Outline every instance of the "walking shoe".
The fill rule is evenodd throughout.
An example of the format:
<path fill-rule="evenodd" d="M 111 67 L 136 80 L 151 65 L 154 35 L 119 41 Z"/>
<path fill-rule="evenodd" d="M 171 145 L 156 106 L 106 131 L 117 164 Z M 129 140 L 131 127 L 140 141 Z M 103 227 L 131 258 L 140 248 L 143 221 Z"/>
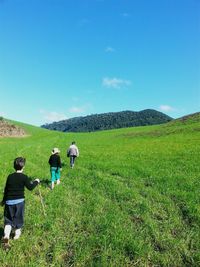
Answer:
<path fill-rule="evenodd" d="M 54 182 L 52 182 L 51 185 L 51 190 L 55 189 L 54 188 Z"/>
<path fill-rule="evenodd" d="M 60 183 L 60 180 L 57 180 L 57 185 L 61 184 Z"/>
<path fill-rule="evenodd" d="M 14 240 L 20 239 L 19 238 L 21 234 L 21 229 L 17 229 L 15 232 Z"/>
<path fill-rule="evenodd" d="M 2 241 L 2 245 L 4 250 L 9 250 L 11 247 L 9 243 L 9 239 L 7 238 L 3 238 Z"/>

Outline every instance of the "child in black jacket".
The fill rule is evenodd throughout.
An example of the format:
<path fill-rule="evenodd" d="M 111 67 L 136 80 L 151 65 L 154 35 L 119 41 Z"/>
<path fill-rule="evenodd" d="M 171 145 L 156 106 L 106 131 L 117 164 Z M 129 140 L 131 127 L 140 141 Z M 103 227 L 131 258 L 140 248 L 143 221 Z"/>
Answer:
<path fill-rule="evenodd" d="M 30 182 L 28 176 L 22 173 L 25 165 L 25 158 L 19 157 L 14 160 L 14 169 L 17 171 L 9 175 L 8 175 L 4 191 L 4 196 L 2 201 L 2 205 L 5 205 L 4 212 L 4 225 L 5 223 L 3 242 L 5 247 L 9 247 L 9 240 L 12 227 L 15 229 L 15 234 L 14 239 L 18 239 L 21 234 L 21 229 L 24 223 L 24 214 L 25 202 L 24 204 L 25 197 L 24 192 L 25 186 L 28 190 L 32 190 L 39 184 L 40 180 L 36 179 L 32 182 Z"/>
<path fill-rule="evenodd" d="M 62 170 L 62 168 L 60 156 L 59 154 L 60 152 L 58 148 L 54 148 L 52 151 L 52 155 L 50 156 L 49 161 L 48 161 L 50 165 L 51 181 L 51 189 L 53 190 L 55 182 L 58 184 L 60 184 L 60 170 Z"/>

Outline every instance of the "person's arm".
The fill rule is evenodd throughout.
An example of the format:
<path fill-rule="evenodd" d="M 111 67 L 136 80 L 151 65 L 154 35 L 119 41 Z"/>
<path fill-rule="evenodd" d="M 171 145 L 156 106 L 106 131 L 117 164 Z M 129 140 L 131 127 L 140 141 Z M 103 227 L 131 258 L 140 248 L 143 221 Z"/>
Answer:
<path fill-rule="evenodd" d="M 79 150 L 77 146 L 77 157 L 79 157 Z"/>
<path fill-rule="evenodd" d="M 58 154 L 57 165 L 59 168 L 62 168 L 61 160 L 59 155 Z"/>
<path fill-rule="evenodd" d="M 61 159 L 59 155 L 58 158 L 58 167 L 62 168 Z"/>
<path fill-rule="evenodd" d="M 25 176 L 25 183 L 24 183 L 26 188 L 29 190 L 32 190 L 39 184 L 40 180 L 38 179 L 33 180 L 35 181 L 30 181 L 28 177 L 29 176 Z"/>

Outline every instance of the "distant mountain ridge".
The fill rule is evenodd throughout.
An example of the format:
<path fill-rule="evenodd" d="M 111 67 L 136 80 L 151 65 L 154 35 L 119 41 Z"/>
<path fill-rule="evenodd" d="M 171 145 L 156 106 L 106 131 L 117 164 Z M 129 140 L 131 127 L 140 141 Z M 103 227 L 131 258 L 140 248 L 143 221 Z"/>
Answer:
<path fill-rule="evenodd" d="M 87 132 L 112 129 L 139 126 L 151 125 L 160 124 L 168 122 L 172 120 L 172 118 L 161 112 L 151 109 L 147 109 L 138 112 L 132 111 L 111 112 L 107 113 L 88 115 L 89 116 L 76 117 L 65 120 L 60 121 L 47 124 L 40 126 L 43 128 L 65 132 Z"/>

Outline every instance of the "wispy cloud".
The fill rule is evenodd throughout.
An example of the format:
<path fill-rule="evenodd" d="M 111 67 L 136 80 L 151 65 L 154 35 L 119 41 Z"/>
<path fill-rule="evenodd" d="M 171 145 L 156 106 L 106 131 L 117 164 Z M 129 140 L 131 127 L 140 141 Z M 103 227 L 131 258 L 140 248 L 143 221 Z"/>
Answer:
<path fill-rule="evenodd" d="M 85 111 L 85 107 L 80 107 L 74 106 L 70 108 L 69 111 L 71 113 L 84 113 Z"/>
<path fill-rule="evenodd" d="M 172 111 L 176 111 L 174 110 L 176 109 L 168 105 L 160 105 L 159 109 L 162 111 L 168 112 Z"/>
<path fill-rule="evenodd" d="M 116 51 L 113 47 L 109 46 L 107 46 L 105 50 L 105 52 L 110 53 L 112 53 Z"/>
<path fill-rule="evenodd" d="M 125 18 L 131 17 L 130 16 L 130 14 L 126 12 L 122 12 L 124 13 L 121 13 L 121 16 Z"/>
<path fill-rule="evenodd" d="M 72 114 L 82 114 L 88 112 L 92 107 L 93 106 L 89 103 L 86 103 L 86 104 L 79 106 L 73 106 L 70 108 L 69 108 L 68 112 Z"/>
<path fill-rule="evenodd" d="M 120 88 L 125 86 L 126 87 L 130 85 L 131 83 L 131 81 L 117 78 L 113 77 L 115 78 L 111 78 L 105 77 L 104 79 L 103 77 L 102 84 L 103 86 L 109 88 L 120 89 Z"/>
<path fill-rule="evenodd" d="M 44 110 L 40 110 L 40 112 L 43 116 L 43 120 L 44 119 L 46 120 L 44 121 L 51 122 L 59 121 L 67 119 L 67 116 L 65 114 L 56 112 L 55 111 L 49 112 Z"/>

